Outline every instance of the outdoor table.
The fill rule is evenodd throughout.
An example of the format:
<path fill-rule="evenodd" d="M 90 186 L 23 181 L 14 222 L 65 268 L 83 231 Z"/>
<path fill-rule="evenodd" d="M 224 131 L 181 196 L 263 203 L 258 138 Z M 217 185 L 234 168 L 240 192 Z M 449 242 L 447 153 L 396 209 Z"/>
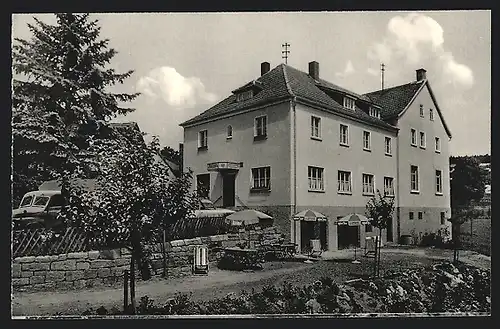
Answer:
<path fill-rule="evenodd" d="M 245 249 L 234 247 L 232 248 L 224 248 L 224 253 L 238 263 L 234 265 L 240 265 L 245 268 L 249 268 L 262 267 L 261 254 L 259 250 L 253 249 Z"/>
<path fill-rule="evenodd" d="M 285 243 L 283 244 L 274 244 L 270 246 L 270 248 L 276 255 L 276 257 L 281 259 L 292 258 L 296 252 L 297 245 L 293 243 Z"/>

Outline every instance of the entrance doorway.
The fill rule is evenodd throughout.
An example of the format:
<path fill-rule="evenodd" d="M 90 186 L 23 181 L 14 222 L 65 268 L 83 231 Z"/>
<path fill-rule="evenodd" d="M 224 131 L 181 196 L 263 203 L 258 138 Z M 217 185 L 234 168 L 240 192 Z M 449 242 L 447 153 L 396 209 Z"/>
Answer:
<path fill-rule="evenodd" d="M 223 191 L 222 195 L 223 207 L 234 207 L 235 205 L 235 179 L 236 175 L 232 173 L 226 173 L 222 175 L 223 181 Z"/>
<path fill-rule="evenodd" d="M 338 225 L 338 249 L 347 249 L 355 246 L 360 248 L 360 234 L 359 225 L 354 226 L 344 225 Z"/>
<path fill-rule="evenodd" d="M 301 251 L 309 251 L 311 248 L 311 240 L 316 239 L 320 239 L 321 250 L 327 250 L 327 221 L 300 221 L 301 247 Z"/>
<path fill-rule="evenodd" d="M 392 221 L 392 217 L 389 217 L 387 220 L 387 229 L 386 227 L 387 233 L 387 240 L 388 242 L 392 242 L 393 240 L 393 232 Z"/>

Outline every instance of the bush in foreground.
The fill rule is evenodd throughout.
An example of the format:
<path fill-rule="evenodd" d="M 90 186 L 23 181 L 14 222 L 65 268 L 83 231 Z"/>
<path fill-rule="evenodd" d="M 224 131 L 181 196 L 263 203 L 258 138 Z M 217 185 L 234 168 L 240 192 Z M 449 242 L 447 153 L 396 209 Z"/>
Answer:
<path fill-rule="evenodd" d="M 311 284 L 300 287 L 285 283 L 281 286 L 266 286 L 260 291 L 243 292 L 239 294 L 231 293 L 224 297 L 202 302 L 193 301 L 188 294 L 179 294 L 162 305 L 156 304 L 146 296 L 141 298 L 137 313 L 143 315 L 178 315 L 201 314 L 300 314 L 323 313 L 408 313 L 437 312 L 491 312 L 490 289 L 491 278 L 490 272 L 462 264 L 456 266 L 448 262 L 443 262 L 427 268 L 391 272 L 383 278 L 355 281 L 349 284 L 341 285 L 326 277 Z M 130 313 L 115 309 L 108 311 L 101 307 L 97 310 L 88 310 L 84 315 L 114 315 Z"/>

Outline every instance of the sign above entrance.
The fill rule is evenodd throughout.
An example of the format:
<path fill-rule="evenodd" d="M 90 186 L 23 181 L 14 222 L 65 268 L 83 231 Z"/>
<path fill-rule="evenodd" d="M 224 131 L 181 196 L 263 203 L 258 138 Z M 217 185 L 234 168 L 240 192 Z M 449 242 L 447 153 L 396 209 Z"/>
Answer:
<path fill-rule="evenodd" d="M 208 163 L 207 166 L 207 170 L 209 171 L 230 170 L 239 170 L 239 168 L 243 167 L 243 163 L 241 162 L 214 162 L 212 163 Z"/>

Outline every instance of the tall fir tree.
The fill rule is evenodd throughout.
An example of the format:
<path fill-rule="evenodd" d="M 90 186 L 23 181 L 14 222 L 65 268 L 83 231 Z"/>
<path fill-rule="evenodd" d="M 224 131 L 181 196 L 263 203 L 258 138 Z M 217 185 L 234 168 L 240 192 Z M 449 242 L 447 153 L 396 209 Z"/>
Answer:
<path fill-rule="evenodd" d="M 88 14 L 56 14 L 56 25 L 49 25 L 35 18 L 35 25 L 27 24 L 33 36 L 30 40 L 16 39 L 13 48 L 13 71 L 21 78 L 13 80 L 13 114 L 12 123 L 14 154 L 13 165 L 13 199 L 15 206 L 25 192 L 36 188 L 44 180 L 58 178 L 63 170 L 72 171 L 81 170 L 83 174 L 90 171 L 80 161 L 86 158 L 85 151 L 108 121 L 118 115 L 124 115 L 135 110 L 121 105 L 135 99 L 139 93 L 112 93 L 106 90 L 117 83 L 122 83 L 133 74 L 132 69 L 122 74 L 107 66 L 118 52 L 108 46 L 110 39 L 99 39 L 100 29 L 97 20 L 90 19 Z"/>

